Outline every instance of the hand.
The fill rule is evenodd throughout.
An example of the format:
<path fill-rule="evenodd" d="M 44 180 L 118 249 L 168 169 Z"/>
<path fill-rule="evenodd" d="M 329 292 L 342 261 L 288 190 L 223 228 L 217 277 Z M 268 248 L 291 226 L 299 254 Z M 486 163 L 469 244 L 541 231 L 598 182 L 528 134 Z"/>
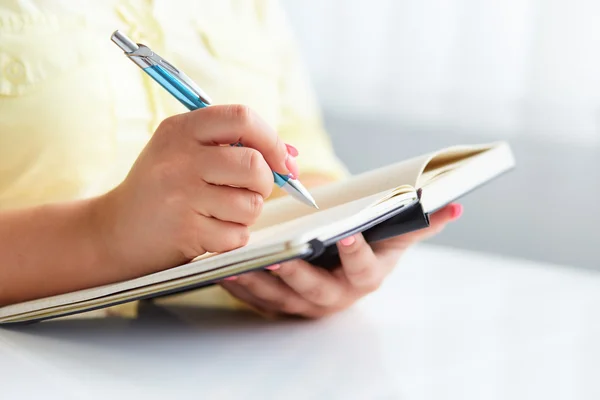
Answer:
<path fill-rule="evenodd" d="M 229 278 L 220 284 L 223 288 L 261 313 L 272 316 L 284 314 L 312 318 L 322 317 L 346 309 L 359 299 L 378 289 L 386 277 L 397 264 L 402 254 L 413 244 L 439 233 L 449 222 L 458 218 L 462 212 L 462 205 L 452 204 L 440 210 L 430 217 L 430 227 L 376 243 L 371 248 L 360 234 L 347 238 L 337 244 L 342 265 L 331 272 L 311 265 L 304 261 L 296 260 L 270 267 L 272 272 L 261 271 L 249 273 Z"/>
<path fill-rule="evenodd" d="M 112 255 L 106 264 L 128 271 L 129 276 L 138 276 L 183 263 L 206 252 L 223 252 L 246 245 L 249 235 L 248 228 L 260 214 L 264 199 L 269 196 L 274 185 L 272 170 L 285 174 L 298 173 L 294 158 L 289 156 L 286 146 L 272 129 L 252 111 L 242 106 L 214 106 L 171 117 L 163 121 L 137 160 L 123 183 L 102 198 L 97 211 L 106 248 L 102 253 Z M 244 143 L 244 147 L 228 146 L 238 142 Z"/>

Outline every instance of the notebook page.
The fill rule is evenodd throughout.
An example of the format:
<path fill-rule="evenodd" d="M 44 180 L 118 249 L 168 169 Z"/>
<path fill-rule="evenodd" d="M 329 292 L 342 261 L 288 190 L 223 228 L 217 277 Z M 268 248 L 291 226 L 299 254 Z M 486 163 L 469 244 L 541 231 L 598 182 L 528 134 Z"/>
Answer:
<path fill-rule="evenodd" d="M 190 285 L 199 284 L 212 279 L 219 279 L 226 276 L 224 271 L 219 269 L 183 277 L 169 281 L 161 282 L 124 291 L 81 301 L 55 305 L 56 304 L 45 304 L 45 307 L 29 308 L 21 308 L 18 313 L 12 313 L 9 315 L 0 315 L 0 323 L 9 322 L 20 322 L 38 318 L 42 318 L 54 316 L 58 313 L 73 312 L 78 312 L 88 310 L 92 307 L 105 307 L 120 301 L 129 301 L 137 299 L 141 296 L 154 295 L 162 291 L 184 288 Z M 288 252 L 290 257 L 302 253 L 302 249 L 292 249 L 281 254 L 285 257 Z M 249 264 L 256 265 L 257 260 L 249 260 L 239 265 Z"/>
<path fill-rule="evenodd" d="M 201 258 L 197 261 L 164 270 L 129 280 L 52 296 L 0 307 L 0 318 L 10 315 L 33 310 L 64 305 L 84 301 L 154 284 L 184 277 L 215 269 L 222 266 L 236 263 L 285 250 L 286 243 L 271 241 L 269 243 L 243 247 L 221 254 L 214 254 L 205 258 Z"/>
<path fill-rule="evenodd" d="M 423 191 L 421 203 L 425 212 L 433 212 L 459 197 L 467 193 L 513 167 L 515 162 L 512 152 L 507 144 L 502 144 L 466 159 L 461 159 L 437 170 L 431 170 L 419 184 Z"/>
<path fill-rule="evenodd" d="M 311 240 L 325 232 L 343 232 L 347 226 L 356 226 L 364 220 L 368 220 L 378 215 L 387 207 L 392 207 L 410 197 L 416 197 L 414 189 L 404 186 L 400 190 L 386 191 L 336 206 L 319 212 L 306 215 L 300 218 L 265 228 L 251 234 L 251 243 L 255 242 L 267 244 L 284 241 L 291 243 Z"/>
<path fill-rule="evenodd" d="M 316 237 L 316 232 L 325 225 L 331 227 L 343 219 L 350 224 L 363 211 L 373 205 L 379 203 L 382 198 L 389 197 L 393 194 L 388 191 L 322 211 L 317 215 L 311 215 L 271 227 L 261 231 L 252 232 L 249 243 L 245 246 L 226 253 L 206 255 L 198 258 L 196 262 L 193 262 L 130 280 L 53 296 L 12 305 L 5 306 L 0 308 L 0 318 L 9 315 L 84 301 L 155 284 L 188 276 L 267 255 L 281 252 L 287 249 L 292 241 L 299 241 L 307 234 Z"/>
<path fill-rule="evenodd" d="M 398 187 L 406 185 L 415 187 L 419 175 L 428 161 L 433 157 L 435 153 L 421 156 L 365 173 L 323 186 L 309 189 L 321 211 L 327 209 L 359 199 L 392 190 Z M 285 196 L 266 203 L 260 218 L 251 229 L 257 230 L 307 215 L 316 214 L 319 210 L 308 207 L 289 197 Z"/>
<path fill-rule="evenodd" d="M 485 145 L 481 146 L 454 146 L 438 153 L 428 161 L 417 181 L 417 187 L 421 188 L 435 177 L 456 168 L 462 164 L 467 162 L 474 157 L 495 147 L 494 145 Z"/>
<path fill-rule="evenodd" d="M 266 243 L 270 241 L 279 242 L 283 241 L 288 242 L 288 249 L 270 257 L 283 257 L 286 251 L 294 254 L 311 239 L 318 238 L 324 240 L 337 235 L 369 221 L 373 218 L 396 208 L 400 205 L 417 200 L 415 191 L 404 190 L 398 193 L 382 193 L 349 203 L 327 210 L 325 220 L 322 216 L 319 220 L 309 215 L 300 222 L 294 221 L 263 230 L 256 237 L 259 242 Z M 44 307 L 34 308 L 21 308 L 18 313 L 9 314 L 11 320 L 23 320 L 36 317 L 49 316 L 56 312 L 83 310 L 91 306 L 100 306 L 110 304 L 116 300 L 122 300 L 133 299 L 140 295 L 151 294 L 161 290 L 180 287 L 196 282 L 200 282 L 213 276 L 225 276 L 220 268 L 163 282 L 159 282 L 125 291 L 78 302 L 62 304 L 44 304 Z M 7 316 L 0 313 L 0 322 Z M 245 262 L 251 264 L 256 260 L 249 260 Z M 241 268 L 238 264 L 229 268 Z M 316 223 L 319 227 L 314 229 Z"/>

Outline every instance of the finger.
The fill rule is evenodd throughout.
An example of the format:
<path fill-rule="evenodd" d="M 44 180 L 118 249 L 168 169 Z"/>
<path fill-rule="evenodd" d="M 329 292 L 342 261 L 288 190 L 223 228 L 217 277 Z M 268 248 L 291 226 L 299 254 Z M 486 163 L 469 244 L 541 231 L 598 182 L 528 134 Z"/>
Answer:
<path fill-rule="evenodd" d="M 271 170 L 260 152 L 252 148 L 215 146 L 217 147 L 206 148 L 202 153 L 202 157 L 198 161 L 198 170 L 203 180 L 208 183 L 216 185 L 225 185 L 248 189 L 258 193 L 264 198 L 269 197 L 273 189 L 273 175 Z"/>
<path fill-rule="evenodd" d="M 381 257 L 402 253 L 417 242 L 425 240 L 438 234 L 443 230 L 448 223 L 459 218 L 463 210 L 462 206 L 458 204 L 451 204 L 430 215 L 430 226 L 426 228 L 415 231 L 379 242 L 373 244 L 374 251 Z"/>
<path fill-rule="evenodd" d="M 426 239 L 438 234 L 442 231 L 449 222 L 457 220 L 462 215 L 463 209 L 462 205 L 453 203 L 430 215 L 430 224 L 427 228 L 415 231 L 405 235 L 404 240 L 412 243 Z"/>
<path fill-rule="evenodd" d="M 193 224 L 191 224 L 190 232 L 187 232 L 188 237 L 188 241 L 194 249 L 200 249 L 205 250 L 198 254 L 204 253 L 205 251 L 219 253 L 229 251 L 243 246 L 247 244 L 250 235 L 248 227 L 233 222 L 223 221 L 198 214 Z"/>
<path fill-rule="evenodd" d="M 430 217 L 430 232 L 425 233 L 430 236 L 434 234 L 439 233 L 447 224 L 460 218 L 463 212 L 463 207 L 461 204 L 453 203 L 433 213 Z"/>
<path fill-rule="evenodd" d="M 322 307 L 329 307 L 334 306 L 342 300 L 345 289 L 343 283 L 337 279 L 328 272 L 320 268 L 313 266 L 305 261 L 295 260 L 283 264 L 277 273 L 280 279 L 303 298 L 313 303 Z"/>
<path fill-rule="evenodd" d="M 350 284 L 359 291 L 368 292 L 375 290 L 379 287 L 384 277 L 385 272 L 378 268 L 379 264 L 375 254 L 369 245 L 365 240 L 362 234 L 357 234 L 342 240 L 337 244 L 343 271 Z"/>
<path fill-rule="evenodd" d="M 238 277 L 236 283 L 245 287 L 247 291 L 257 298 L 270 304 L 272 308 L 286 314 L 302 315 L 309 314 L 314 305 L 302 297 L 280 279 L 266 272 L 256 272 L 244 274 Z"/>
<path fill-rule="evenodd" d="M 247 226 L 254 224 L 260 215 L 262 210 L 264 201 L 262 196 L 258 193 L 244 189 L 225 186 L 206 185 L 198 196 L 202 196 L 196 200 L 195 211 L 203 216 L 215 218 L 221 221 L 231 222 Z"/>
<path fill-rule="evenodd" d="M 262 154 L 272 170 L 286 175 L 291 172 L 286 165 L 288 154 L 287 148 L 274 129 L 270 126 L 251 109 L 242 105 L 217 105 L 182 114 L 177 117 L 185 119 L 184 126 L 186 131 L 194 132 L 194 136 L 204 144 L 230 144 L 241 143 L 246 147 L 254 148 Z"/>

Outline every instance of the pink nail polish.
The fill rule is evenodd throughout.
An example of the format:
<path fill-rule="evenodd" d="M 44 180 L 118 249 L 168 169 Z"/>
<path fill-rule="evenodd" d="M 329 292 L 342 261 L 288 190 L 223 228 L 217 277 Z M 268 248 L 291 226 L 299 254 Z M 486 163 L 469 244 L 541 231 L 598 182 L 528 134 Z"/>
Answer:
<path fill-rule="evenodd" d="M 288 155 L 285 160 L 285 164 L 290 173 L 290 174 L 293 179 L 297 179 L 299 175 L 299 169 L 296 161 L 292 156 Z"/>
<path fill-rule="evenodd" d="M 463 206 L 460 204 L 452 204 L 451 214 L 451 218 L 454 220 L 458 219 L 462 214 L 464 210 Z"/>
<path fill-rule="evenodd" d="M 238 279 L 238 277 L 236 276 L 231 276 L 226 278 L 223 280 L 230 281 L 234 281 Z"/>
<path fill-rule="evenodd" d="M 286 147 L 288 152 L 292 157 L 296 157 L 299 155 L 299 151 L 294 146 L 287 144 L 286 143 Z"/>
<path fill-rule="evenodd" d="M 265 268 L 272 271 L 274 271 L 280 268 L 282 266 L 279 264 L 274 264 L 276 265 L 272 265 Z"/>
<path fill-rule="evenodd" d="M 356 240 L 354 236 L 350 236 L 350 237 L 345 238 L 341 240 L 340 239 L 340 244 L 344 246 L 350 246 L 355 243 Z"/>

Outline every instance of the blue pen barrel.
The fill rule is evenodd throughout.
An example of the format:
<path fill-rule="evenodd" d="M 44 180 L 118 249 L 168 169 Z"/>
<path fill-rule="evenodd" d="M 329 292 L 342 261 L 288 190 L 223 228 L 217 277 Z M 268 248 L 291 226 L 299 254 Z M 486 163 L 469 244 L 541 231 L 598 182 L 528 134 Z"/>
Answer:
<path fill-rule="evenodd" d="M 208 105 L 201 101 L 197 94 L 190 91 L 187 87 L 183 85 L 176 79 L 169 72 L 159 65 L 154 65 L 143 69 L 144 71 L 154 79 L 170 93 L 174 96 L 190 110 L 194 110 L 206 107 Z"/>
<path fill-rule="evenodd" d="M 290 177 L 274 172 L 273 172 L 275 184 L 279 187 L 281 188 L 282 187 L 289 181 Z"/>

